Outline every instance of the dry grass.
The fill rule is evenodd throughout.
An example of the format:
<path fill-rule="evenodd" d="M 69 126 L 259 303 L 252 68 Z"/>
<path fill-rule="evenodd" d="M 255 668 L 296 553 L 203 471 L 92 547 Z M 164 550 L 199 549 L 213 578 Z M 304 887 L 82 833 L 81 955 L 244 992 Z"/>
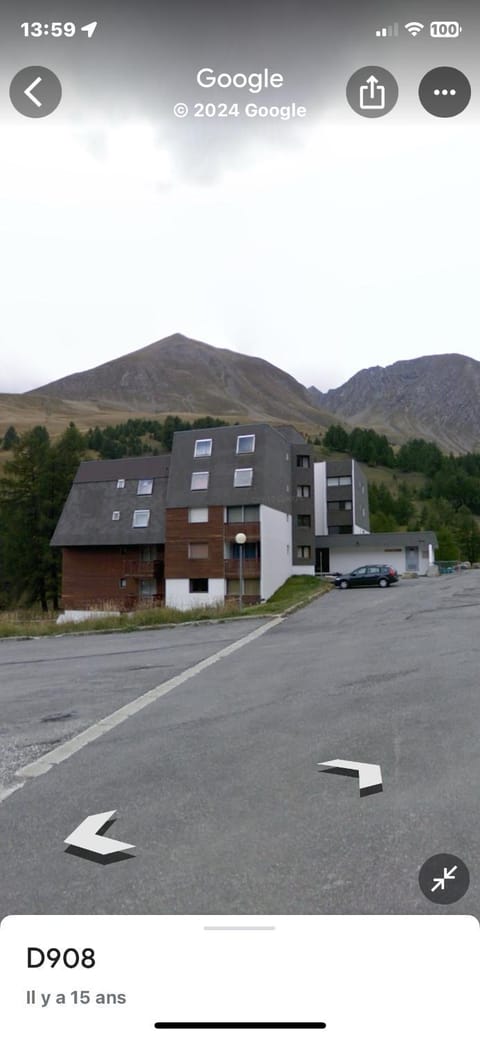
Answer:
<path fill-rule="evenodd" d="M 109 631 L 133 631 L 143 628 L 206 621 L 220 621 L 232 618 L 281 613 L 289 609 L 298 608 L 330 589 L 330 584 L 317 578 L 296 576 L 289 579 L 266 603 L 255 606 L 246 606 L 241 611 L 237 602 L 215 607 L 198 607 L 188 611 L 181 611 L 167 607 L 140 609 L 131 614 L 122 614 L 118 616 L 98 617 L 79 622 L 56 623 L 57 613 L 44 614 L 35 610 L 13 610 L 0 612 L 0 637 L 33 638 L 51 635 L 57 636 L 70 633 Z M 108 604 L 104 604 L 103 608 L 108 608 Z"/>

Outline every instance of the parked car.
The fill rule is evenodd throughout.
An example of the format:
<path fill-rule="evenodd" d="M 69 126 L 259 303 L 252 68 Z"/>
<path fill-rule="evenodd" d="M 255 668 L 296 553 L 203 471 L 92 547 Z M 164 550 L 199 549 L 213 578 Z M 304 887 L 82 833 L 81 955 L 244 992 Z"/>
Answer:
<path fill-rule="evenodd" d="M 390 566 L 386 565 L 369 565 L 359 567 L 349 573 L 340 575 L 335 578 L 335 586 L 344 589 L 351 587 L 372 586 L 386 587 L 398 580 L 398 572 Z"/>

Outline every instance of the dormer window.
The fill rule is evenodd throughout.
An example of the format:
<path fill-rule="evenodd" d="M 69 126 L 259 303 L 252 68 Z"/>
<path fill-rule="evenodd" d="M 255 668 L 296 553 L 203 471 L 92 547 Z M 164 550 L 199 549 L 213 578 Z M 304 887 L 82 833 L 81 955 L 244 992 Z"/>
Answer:
<path fill-rule="evenodd" d="M 137 495 L 151 495 L 153 492 L 153 479 L 139 479 L 137 486 Z"/>
<path fill-rule="evenodd" d="M 204 472 L 193 472 L 191 478 L 191 490 L 204 490 L 208 489 L 209 479 L 209 472 L 208 471 Z"/>
<path fill-rule="evenodd" d="M 240 468 L 234 470 L 234 487 L 251 487 L 253 480 L 253 468 Z"/>
<path fill-rule="evenodd" d="M 239 435 L 237 438 L 237 442 L 236 453 L 239 454 L 253 453 L 255 450 L 255 435 Z"/>
<path fill-rule="evenodd" d="M 199 439 L 195 441 L 194 453 L 194 457 L 210 457 L 212 453 L 212 439 Z"/>
<path fill-rule="evenodd" d="M 150 515 L 150 510 L 135 510 L 133 514 L 133 522 L 132 524 L 134 528 L 148 527 L 149 523 Z"/>

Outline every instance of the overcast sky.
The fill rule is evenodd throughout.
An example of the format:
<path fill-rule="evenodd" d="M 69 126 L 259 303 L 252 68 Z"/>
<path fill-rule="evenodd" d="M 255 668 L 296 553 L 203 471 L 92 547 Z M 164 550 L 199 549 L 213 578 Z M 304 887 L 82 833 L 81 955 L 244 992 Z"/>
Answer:
<path fill-rule="evenodd" d="M 480 359 L 478 328 L 479 262 L 479 21 L 463 3 L 452 6 L 465 28 L 459 40 L 435 41 L 427 35 L 430 18 L 452 17 L 451 3 L 386 5 L 304 0 L 141 3 L 117 3 L 73 3 L 71 16 L 79 26 L 98 17 L 98 28 L 91 41 L 78 29 L 73 40 L 23 39 L 17 2 L 0 15 L 2 160 L 0 171 L 1 289 L 0 392 L 18 392 L 112 359 L 177 331 L 210 344 L 260 356 L 323 391 L 338 385 L 362 368 L 426 354 L 458 352 Z M 384 66 L 396 76 L 401 91 L 397 107 L 385 118 L 370 120 L 357 116 L 345 102 L 345 84 L 355 69 L 372 64 Z M 16 72 L 27 65 L 45 65 L 57 73 L 63 85 L 63 102 L 50 117 L 34 120 L 20 116 L 9 103 L 8 86 Z M 439 65 L 456 65 L 472 83 L 472 104 L 456 119 L 435 119 L 418 103 L 418 83 L 427 70 Z M 173 104 L 198 102 L 306 105 L 308 118 L 289 122 L 239 119 L 174 119 Z M 231 72 L 269 68 L 285 77 L 284 87 L 255 94 L 242 90 L 204 90 L 194 82 L 198 68 Z M 401 28 L 399 39 L 377 40 L 374 28 L 416 16 L 428 26 L 415 40 Z M 20 18 L 38 17 L 38 5 L 25 3 Z M 58 18 L 58 10 L 45 4 L 41 19 Z"/>

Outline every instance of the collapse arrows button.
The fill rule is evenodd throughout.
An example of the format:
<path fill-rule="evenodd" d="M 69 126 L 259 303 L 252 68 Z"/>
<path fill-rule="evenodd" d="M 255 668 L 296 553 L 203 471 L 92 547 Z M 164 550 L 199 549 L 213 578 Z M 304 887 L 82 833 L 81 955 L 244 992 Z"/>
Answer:
<path fill-rule="evenodd" d="M 359 788 L 360 796 L 366 796 L 383 790 L 381 769 L 379 765 L 361 762 L 354 762 L 341 759 L 335 759 L 330 761 L 318 763 L 320 770 L 343 775 L 358 776 L 359 780 Z"/>
<path fill-rule="evenodd" d="M 128 851 L 136 846 L 128 844 L 100 835 L 99 831 L 116 815 L 116 810 L 88 816 L 63 842 L 74 848 L 103 857 Z"/>

